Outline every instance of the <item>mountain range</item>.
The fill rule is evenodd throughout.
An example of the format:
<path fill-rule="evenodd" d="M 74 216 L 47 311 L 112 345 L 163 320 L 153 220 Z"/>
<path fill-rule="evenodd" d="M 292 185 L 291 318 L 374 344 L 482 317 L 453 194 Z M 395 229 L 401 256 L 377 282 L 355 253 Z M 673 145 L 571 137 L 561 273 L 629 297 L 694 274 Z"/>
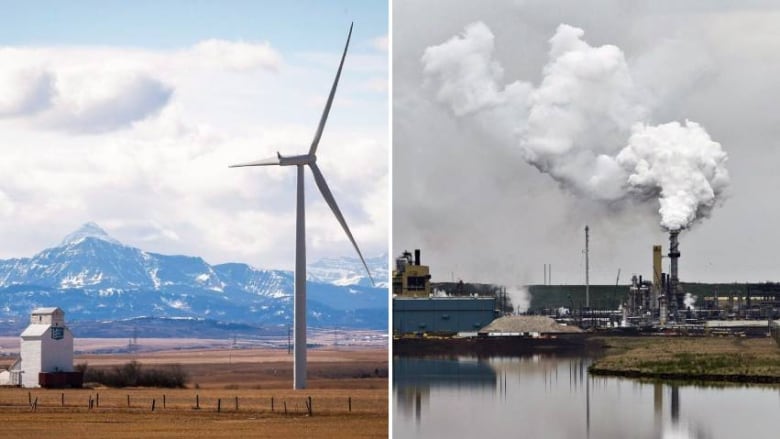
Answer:
<path fill-rule="evenodd" d="M 59 245 L 46 249 L 31 257 L 0 260 L 0 331 L 25 325 L 32 309 L 39 306 L 57 306 L 65 310 L 67 322 L 82 321 L 105 322 L 152 318 L 248 324 L 258 328 L 286 326 L 292 323 L 293 275 L 291 271 L 258 269 L 243 263 L 209 264 L 200 257 L 158 254 L 125 245 L 110 236 L 95 223 L 88 223 L 64 238 Z M 330 258 L 309 264 L 307 286 L 308 321 L 310 326 L 376 329 L 386 329 L 388 309 L 387 255 L 366 259 L 377 285 L 372 286 L 358 258 Z"/>

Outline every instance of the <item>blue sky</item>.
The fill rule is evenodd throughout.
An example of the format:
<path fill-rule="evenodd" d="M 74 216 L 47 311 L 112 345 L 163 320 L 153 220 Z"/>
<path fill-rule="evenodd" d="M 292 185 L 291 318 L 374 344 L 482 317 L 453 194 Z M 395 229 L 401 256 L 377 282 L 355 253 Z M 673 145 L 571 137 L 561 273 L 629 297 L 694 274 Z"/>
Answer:
<path fill-rule="evenodd" d="M 37 45 L 44 44 L 99 44 L 157 48 L 169 48 L 193 44 L 203 39 L 214 38 L 252 41 L 274 39 L 279 50 L 330 50 L 333 44 L 338 42 L 351 21 L 355 21 L 362 34 L 378 36 L 387 34 L 387 4 L 383 1 L 233 1 L 155 1 L 141 0 L 129 2 L 119 1 L 42 1 L 24 2 L 3 0 L 0 4 L 3 12 L 0 30 L 0 43 L 5 44 Z M 361 50 L 359 45 L 354 49 Z"/>
<path fill-rule="evenodd" d="M 389 226 L 387 5 L 383 2 L 237 2 L 226 1 L 54 2 L 0 2 L 0 212 L 0 258 L 29 256 L 56 243 L 85 222 L 94 221 L 123 243 L 159 253 L 197 255 L 212 263 L 240 261 L 264 268 L 291 268 L 294 260 L 295 174 L 287 169 L 227 169 L 227 165 L 275 155 L 303 153 L 308 149 L 333 80 L 351 21 L 356 22 L 336 97 L 318 151 L 318 163 L 364 255 L 373 256 L 386 252 Z M 355 252 L 318 192 L 311 177 L 307 177 L 307 234 L 309 262 L 324 257 L 353 256 Z"/>

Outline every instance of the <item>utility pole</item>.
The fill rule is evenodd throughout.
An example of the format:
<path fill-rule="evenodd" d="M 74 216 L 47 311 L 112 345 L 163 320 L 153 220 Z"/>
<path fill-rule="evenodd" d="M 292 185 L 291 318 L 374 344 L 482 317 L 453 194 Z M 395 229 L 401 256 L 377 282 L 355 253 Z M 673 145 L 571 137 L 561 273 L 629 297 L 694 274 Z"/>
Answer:
<path fill-rule="evenodd" d="M 586 299 L 585 306 L 587 310 L 590 307 L 589 300 L 589 228 L 586 224 L 585 229 L 585 276 L 586 285 L 585 287 Z"/>
<path fill-rule="evenodd" d="M 291 339 L 292 331 L 292 327 L 288 326 L 288 355 L 292 353 L 292 343 Z"/>

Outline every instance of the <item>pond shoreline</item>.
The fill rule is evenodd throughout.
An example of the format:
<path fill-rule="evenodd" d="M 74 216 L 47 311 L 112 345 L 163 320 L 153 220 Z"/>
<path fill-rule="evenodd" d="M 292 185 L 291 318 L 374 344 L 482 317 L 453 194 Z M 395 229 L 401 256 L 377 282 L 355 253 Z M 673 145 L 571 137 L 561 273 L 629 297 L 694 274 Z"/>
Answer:
<path fill-rule="evenodd" d="M 663 380 L 670 380 L 692 382 L 713 382 L 736 383 L 769 384 L 780 384 L 780 377 L 776 376 L 762 375 L 748 375 L 738 374 L 734 375 L 718 374 L 675 373 L 658 373 L 602 368 L 592 366 L 588 369 L 590 374 L 598 376 L 611 376 L 631 378 L 641 378 Z"/>
<path fill-rule="evenodd" d="M 455 338 L 453 337 L 429 338 L 397 338 L 392 341 L 393 355 L 408 356 L 475 356 L 479 357 L 502 356 L 519 356 L 538 353 L 559 354 L 579 354 L 595 348 L 600 349 L 601 343 L 591 344 L 587 335 L 583 334 L 567 334 L 554 337 L 542 337 L 538 338 L 515 336 Z"/>
<path fill-rule="evenodd" d="M 596 359 L 589 369 L 592 375 L 686 381 L 773 384 L 780 383 L 780 350 L 771 338 L 709 337 L 601 337 L 606 349 L 605 354 Z"/>

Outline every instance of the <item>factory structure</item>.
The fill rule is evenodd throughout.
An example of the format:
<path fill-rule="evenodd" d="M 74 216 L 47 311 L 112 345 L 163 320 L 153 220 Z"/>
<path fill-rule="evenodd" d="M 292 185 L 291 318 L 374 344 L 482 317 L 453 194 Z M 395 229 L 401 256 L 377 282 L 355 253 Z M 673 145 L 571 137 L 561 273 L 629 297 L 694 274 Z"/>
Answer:
<path fill-rule="evenodd" d="M 668 256 L 670 261 L 670 273 L 662 273 L 662 245 L 654 245 L 652 251 L 652 281 L 643 279 L 641 275 L 633 275 L 626 302 L 622 305 L 624 326 L 630 321 L 646 325 L 655 320 L 662 325 L 666 324 L 669 316 L 679 316 L 679 311 L 684 310 L 684 300 L 685 294 L 680 287 L 678 265 L 680 254 L 678 237 L 680 231 L 671 231 L 670 236 L 670 243 Z"/>
<path fill-rule="evenodd" d="M 487 297 L 475 295 L 438 297 L 432 294 L 429 267 L 421 264 L 420 250 L 416 249 L 413 256 L 408 250 L 396 259 L 396 268 L 393 272 L 393 333 L 398 334 L 440 334 L 475 333 L 498 317 L 496 296 Z"/>
<path fill-rule="evenodd" d="M 766 283 L 746 284 L 738 291 L 717 291 L 699 292 L 695 295 L 690 291 L 686 291 L 680 279 L 679 268 L 679 229 L 669 233 L 669 273 L 662 272 L 662 248 L 659 244 L 652 247 L 652 280 L 647 280 L 640 276 L 634 275 L 625 300 L 621 307 L 622 316 L 621 325 L 639 327 L 658 326 L 662 327 L 691 325 L 713 330 L 723 329 L 732 331 L 736 328 L 749 331 L 752 326 L 766 331 L 768 321 L 774 320 L 780 317 L 780 283 Z"/>
<path fill-rule="evenodd" d="M 650 276 L 633 275 L 628 288 L 617 284 L 592 286 L 589 281 L 589 229 L 585 228 L 585 285 L 547 285 L 549 269 L 545 263 L 545 286 L 530 287 L 532 306 L 525 314 L 540 314 L 554 319 L 560 324 L 595 330 L 605 329 L 676 332 L 691 334 L 729 334 L 765 336 L 770 333 L 770 322 L 775 322 L 771 332 L 780 340 L 780 283 L 708 284 L 682 281 L 680 267 L 680 230 L 669 231 L 668 251 L 664 254 L 661 244 L 652 246 L 652 266 Z M 430 268 L 421 263 L 420 250 L 415 250 L 413 254 L 407 251 L 397 258 L 393 278 L 393 335 L 479 335 L 488 324 L 505 315 L 499 295 L 480 295 L 454 287 L 451 296 L 432 292 Z M 537 324 L 538 330 L 531 333 L 564 333 L 560 330 L 545 330 L 543 325 Z M 502 335 L 527 332 L 507 329 Z M 534 323 L 527 319 L 516 319 L 524 325 Z M 575 305 L 577 297 L 585 300 Z"/>
<path fill-rule="evenodd" d="M 73 363 L 74 354 L 73 343 L 73 335 L 65 323 L 63 311 L 57 307 L 48 307 L 33 309 L 30 319 L 30 323 L 20 336 L 20 356 L 8 370 L 0 372 L 0 384 L 20 386 L 29 388 L 44 387 L 82 387 L 82 372 L 74 372 Z"/>

